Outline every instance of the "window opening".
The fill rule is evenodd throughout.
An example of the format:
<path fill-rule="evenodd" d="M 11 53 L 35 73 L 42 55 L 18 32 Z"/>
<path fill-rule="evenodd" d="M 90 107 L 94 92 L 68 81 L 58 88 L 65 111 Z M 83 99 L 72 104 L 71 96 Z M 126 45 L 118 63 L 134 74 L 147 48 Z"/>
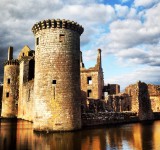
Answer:
<path fill-rule="evenodd" d="M 55 96 L 56 92 L 55 94 L 56 89 L 55 84 L 56 86 L 56 80 L 52 80 L 53 90 L 53 97 L 55 100 Z"/>
<path fill-rule="evenodd" d="M 6 97 L 9 97 L 9 92 L 7 92 L 6 95 Z"/>
<path fill-rule="evenodd" d="M 36 38 L 36 45 L 39 45 L 39 38 L 40 37 Z"/>
<path fill-rule="evenodd" d="M 54 86 L 56 84 L 56 80 L 53 80 L 52 83 Z"/>
<path fill-rule="evenodd" d="M 87 90 L 87 97 L 91 97 L 92 95 L 92 90 Z"/>
<path fill-rule="evenodd" d="M 32 80 L 33 78 L 34 80 L 34 76 L 35 66 L 35 61 L 33 59 L 29 61 L 29 65 L 28 76 L 28 81 Z"/>
<path fill-rule="evenodd" d="M 60 34 L 59 37 L 59 42 L 64 42 L 65 40 L 65 35 L 64 34 Z"/>
<path fill-rule="evenodd" d="M 10 77 L 7 81 L 8 84 L 10 84 Z"/>
<path fill-rule="evenodd" d="M 91 77 L 87 77 L 87 84 L 92 84 L 92 77 L 90 76 Z"/>

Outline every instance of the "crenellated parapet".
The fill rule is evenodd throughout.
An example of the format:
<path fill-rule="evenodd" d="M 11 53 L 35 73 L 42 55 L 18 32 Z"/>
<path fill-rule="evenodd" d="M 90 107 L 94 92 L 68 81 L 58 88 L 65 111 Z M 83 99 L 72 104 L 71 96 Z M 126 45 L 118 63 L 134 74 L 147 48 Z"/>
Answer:
<path fill-rule="evenodd" d="M 19 60 L 17 59 L 11 59 L 13 60 L 8 60 L 4 62 L 4 66 L 7 65 L 19 65 Z"/>
<path fill-rule="evenodd" d="M 52 28 L 61 28 L 70 29 L 77 32 L 81 35 L 83 33 L 84 29 L 82 26 L 77 23 L 73 21 L 62 19 L 63 20 L 58 19 L 54 20 L 56 19 L 51 19 L 40 21 L 38 23 L 34 24 L 34 26 L 32 28 L 32 32 L 35 34 L 40 30 Z"/>

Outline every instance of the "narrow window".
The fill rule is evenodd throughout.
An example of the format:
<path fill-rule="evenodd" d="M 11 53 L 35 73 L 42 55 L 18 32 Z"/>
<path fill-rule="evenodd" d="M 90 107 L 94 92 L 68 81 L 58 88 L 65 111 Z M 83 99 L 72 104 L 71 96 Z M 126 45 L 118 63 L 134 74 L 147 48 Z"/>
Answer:
<path fill-rule="evenodd" d="M 92 95 L 92 90 L 87 90 L 87 97 L 91 97 Z"/>
<path fill-rule="evenodd" d="M 9 92 L 7 92 L 6 95 L 6 97 L 9 97 Z"/>
<path fill-rule="evenodd" d="M 33 79 L 34 79 L 35 66 L 35 62 L 32 58 L 29 62 L 28 76 L 28 81 L 32 80 Z"/>
<path fill-rule="evenodd" d="M 53 97 L 55 100 L 56 89 L 56 85 L 55 87 L 56 83 L 56 80 L 52 80 L 53 90 Z"/>
<path fill-rule="evenodd" d="M 90 76 L 88 77 L 87 78 L 87 84 L 92 84 L 92 77 Z"/>
<path fill-rule="evenodd" d="M 8 78 L 7 83 L 10 84 L 10 78 Z"/>
<path fill-rule="evenodd" d="M 36 38 L 36 45 L 39 45 L 39 38 L 40 37 Z"/>
<path fill-rule="evenodd" d="M 22 56 L 25 56 L 24 52 L 23 54 L 22 52 Z"/>
<path fill-rule="evenodd" d="M 60 34 L 59 37 L 59 42 L 64 42 L 65 40 L 65 35 L 64 34 Z"/>
<path fill-rule="evenodd" d="M 52 83 L 54 85 L 56 85 L 56 80 L 53 80 Z"/>

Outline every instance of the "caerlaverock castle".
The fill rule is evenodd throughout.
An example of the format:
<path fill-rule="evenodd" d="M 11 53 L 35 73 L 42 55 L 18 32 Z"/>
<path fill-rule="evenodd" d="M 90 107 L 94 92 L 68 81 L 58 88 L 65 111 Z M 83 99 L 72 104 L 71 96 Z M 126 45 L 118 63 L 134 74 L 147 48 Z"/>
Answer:
<path fill-rule="evenodd" d="M 101 50 L 98 49 L 97 63 L 93 68 L 86 69 L 84 65 L 80 48 L 80 36 L 83 32 L 83 27 L 72 21 L 56 19 L 48 20 L 41 21 L 35 24 L 32 29 L 35 37 L 35 51 L 26 46 L 21 50 L 17 59 L 13 59 L 13 47 L 9 47 L 8 52 L 8 59 L 4 65 L 4 77 L 1 116 L 5 118 L 20 118 L 26 120 L 33 121 L 34 130 L 41 131 L 63 131 L 80 129 L 83 124 L 82 120 L 86 120 L 88 114 L 97 114 L 102 111 L 104 116 L 108 114 L 113 117 L 116 112 L 126 112 L 126 114 L 137 116 L 141 120 L 154 119 L 154 112 L 160 112 L 160 86 L 156 85 L 147 84 L 140 81 L 133 85 L 131 85 L 126 88 L 124 93 L 120 93 L 120 86 L 116 84 L 112 84 L 104 85 L 103 74 L 103 70 L 101 64 Z M 91 122 L 95 122 L 92 117 Z"/>

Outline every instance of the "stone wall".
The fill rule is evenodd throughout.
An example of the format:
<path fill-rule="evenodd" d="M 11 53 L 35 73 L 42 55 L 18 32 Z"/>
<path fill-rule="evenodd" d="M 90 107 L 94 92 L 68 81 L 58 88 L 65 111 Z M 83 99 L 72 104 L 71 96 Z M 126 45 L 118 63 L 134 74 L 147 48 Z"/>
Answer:
<path fill-rule="evenodd" d="M 97 99 L 101 99 L 102 97 L 102 87 L 98 87 L 103 84 L 101 82 L 100 80 L 101 76 L 100 78 L 100 74 L 97 70 L 93 71 L 95 70 L 91 71 L 93 70 L 89 71 L 81 71 L 81 89 L 83 93 L 82 93 L 86 100 L 88 98 Z M 91 77 L 91 81 L 92 79 L 91 83 L 89 83 L 87 82 L 87 78 L 88 78 Z M 91 91 L 89 94 L 89 90 Z"/>
<path fill-rule="evenodd" d="M 139 121 L 138 116 L 137 118 L 137 113 L 131 112 L 122 112 L 120 113 L 116 112 L 118 113 L 112 112 L 108 113 L 104 113 L 100 112 L 102 113 L 86 113 L 82 114 L 82 125 L 85 126 L 103 125 L 113 124 L 122 123 L 127 123 Z"/>
<path fill-rule="evenodd" d="M 160 85 L 158 85 L 148 84 L 148 90 L 151 102 L 151 105 L 153 112 L 160 112 Z"/>
<path fill-rule="evenodd" d="M 33 117 L 34 113 L 33 115 L 34 105 L 34 80 L 30 80 L 32 81 L 27 82 L 22 85 L 21 86 L 22 90 L 21 88 L 21 93 L 20 98 L 18 104 L 18 118 L 30 121 L 33 121 Z"/>
<path fill-rule="evenodd" d="M 92 99 L 97 100 L 104 99 L 104 94 L 103 90 L 104 86 L 103 74 L 103 70 L 101 64 L 101 51 L 102 50 L 98 49 L 97 62 L 95 66 L 91 68 L 87 69 L 85 68 L 82 59 L 82 55 L 81 58 L 80 66 L 81 86 L 82 104 L 85 108 L 87 104 L 87 99 Z"/>
<path fill-rule="evenodd" d="M 108 87 L 108 94 L 111 95 L 120 93 L 120 85 L 116 84 L 109 84 L 107 85 Z"/>
<path fill-rule="evenodd" d="M 125 94 L 126 92 L 129 96 L 131 100 L 131 111 L 136 112 L 140 111 L 139 110 L 139 107 L 138 94 L 137 84 L 132 84 L 134 85 L 129 85 L 129 86 L 125 88 Z"/>
<path fill-rule="evenodd" d="M 19 66 L 20 71 L 19 74 L 19 92 L 18 109 L 18 118 L 20 118 L 26 120 L 33 121 L 33 111 L 34 107 L 33 103 L 34 95 L 34 60 L 34 54 L 30 49 L 28 46 L 24 46 L 19 54 L 18 58 L 19 60 L 20 65 Z"/>
<path fill-rule="evenodd" d="M 3 91 L 3 87 L 4 86 L 0 85 L 0 117 L 1 115 L 2 103 L 2 97 Z"/>
<path fill-rule="evenodd" d="M 116 95 L 109 95 L 105 97 L 105 101 L 106 105 L 104 106 L 106 106 L 106 110 L 110 112 L 118 112 L 127 111 L 131 111 L 131 100 L 129 96 L 127 96 L 129 95 L 124 93 L 120 93 Z"/>
<path fill-rule="evenodd" d="M 159 85 L 147 84 L 146 90 L 148 91 L 149 100 L 151 101 L 151 108 L 153 111 L 154 112 L 160 112 L 160 87 Z M 131 103 L 132 109 L 132 111 L 134 111 L 138 112 L 139 108 L 138 95 L 138 85 L 136 84 L 132 84 L 134 85 L 130 85 L 125 89 L 125 93 L 126 93 L 130 96 L 132 104 Z"/>
<path fill-rule="evenodd" d="M 140 120 L 150 120 L 154 118 L 152 109 L 151 108 L 151 103 L 149 95 L 148 87 L 146 83 L 140 82 L 137 83 L 139 89 L 138 91 L 139 107 L 139 116 Z"/>
<path fill-rule="evenodd" d="M 138 112 L 139 116 L 140 119 L 143 120 L 148 120 L 153 119 L 153 113 L 151 105 L 150 94 L 148 89 L 148 85 L 146 83 L 142 82 L 138 81 L 140 82 L 137 82 L 136 84 L 128 86 L 125 90 L 126 93 L 130 96 L 131 100 L 131 104 L 132 108 L 131 110 L 134 112 Z"/>

